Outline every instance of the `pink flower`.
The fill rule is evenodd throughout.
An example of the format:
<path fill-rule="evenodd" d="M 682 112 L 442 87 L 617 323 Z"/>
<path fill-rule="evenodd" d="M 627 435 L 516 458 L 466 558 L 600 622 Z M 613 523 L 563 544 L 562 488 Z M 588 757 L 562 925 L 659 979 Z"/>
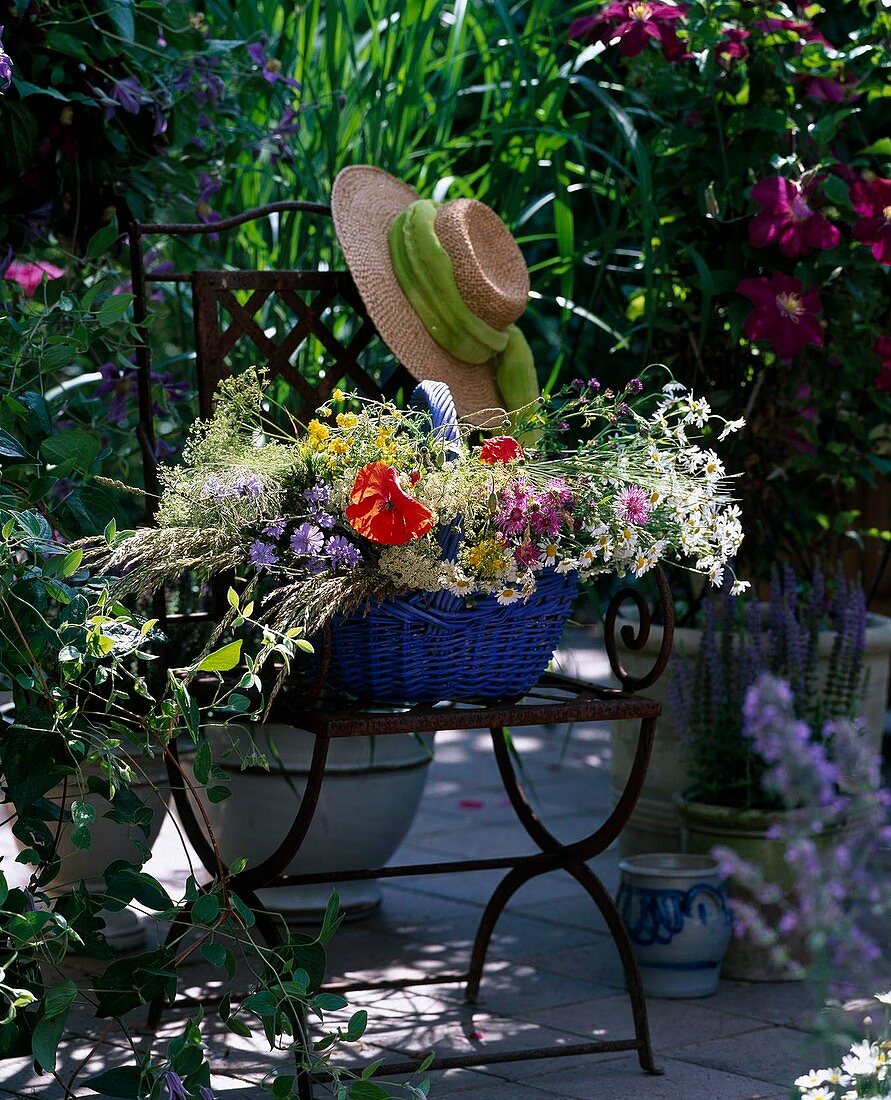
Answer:
<path fill-rule="evenodd" d="M 816 179 L 804 187 L 779 175 L 759 180 L 752 189 L 751 197 L 764 208 L 749 222 L 749 242 L 758 249 L 776 241 L 785 257 L 794 258 L 806 255 L 814 249 L 829 249 L 840 243 L 841 236 L 837 228 L 831 225 L 823 215 L 812 208 L 807 201 L 814 189 Z"/>
<path fill-rule="evenodd" d="M 514 560 L 518 566 L 528 568 L 533 568 L 539 564 L 540 560 L 540 555 L 538 547 L 533 543 L 522 543 L 514 549 Z"/>
<path fill-rule="evenodd" d="M 871 351 L 881 360 L 881 366 L 874 379 L 875 388 L 886 393 L 891 393 L 891 336 L 878 337 Z"/>
<path fill-rule="evenodd" d="M 860 218 L 853 226 L 852 233 L 855 239 L 870 246 L 873 255 L 878 262 L 884 265 L 891 265 L 891 180 L 878 177 L 870 182 L 858 181 L 851 189 L 850 196 L 853 208 Z"/>
<path fill-rule="evenodd" d="M 13 260 L 8 266 L 4 275 L 6 279 L 17 283 L 23 290 L 25 297 L 29 298 L 33 297 L 44 276 L 49 280 L 57 279 L 65 274 L 64 270 L 46 261 L 23 261 Z"/>
<path fill-rule="evenodd" d="M 620 493 L 614 504 L 614 511 L 617 518 L 622 522 L 642 526 L 646 524 L 649 518 L 650 510 L 650 503 L 648 494 L 643 488 L 636 486 L 629 486 Z"/>
<path fill-rule="evenodd" d="M 569 38 L 593 43 L 600 42 L 610 43 L 615 39 L 619 39 L 619 48 L 624 57 L 634 57 L 641 53 L 650 39 L 660 43 L 666 60 L 677 61 L 691 56 L 683 51 L 682 45 L 677 36 L 674 24 L 683 19 L 686 11 L 684 6 L 653 2 L 610 2 L 595 15 L 580 18 L 574 21 L 569 30 Z"/>
<path fill-rule="evenodd" d="M 726 69 L 730 69 L 736 60 L 743 60 L 748 57 L 750 51 L 745 41 L 750 37 L 750 32 L 741 28 L 729 27 L 724 29 L 726 37 L 717 44 L 716 53 L 719 63 Z"/>
<path fill-rule="evenodd" d="M 799 83 L 805 95 L 819 102 L 830 103 L 838 103 L 852 101 L 860 97 L 860 93 L 856 91 L 859 81 L 854 77 L 840 72 L 834 76 L 826 77 L 811 75 L 800 76 Z"/>
<path fill-rule="evenodd" d="M 799 44 L 816 41 L 827 47 L 832 48 L 831 44 L 810 22 L 776 17 L 772 17 L 754 23 L 755 28 L 766 34 L 786 33 L 793 34 L 797 37 Z"/>
<path fill-rule="evenodd" d="M 770 278 L 763 277 L 743 279 L 735 290 L 750 299 L 757 308 L 744 320 L 743 335 L 750 340 L 767 340 L 781 358 L 791 358 L 800 353 L 807 344 L 823 347 L 823 333 L 817 316 L 823 309 L 817 288 L 812 288 L 804 292 L 802 281 L 776 271 Z"/>

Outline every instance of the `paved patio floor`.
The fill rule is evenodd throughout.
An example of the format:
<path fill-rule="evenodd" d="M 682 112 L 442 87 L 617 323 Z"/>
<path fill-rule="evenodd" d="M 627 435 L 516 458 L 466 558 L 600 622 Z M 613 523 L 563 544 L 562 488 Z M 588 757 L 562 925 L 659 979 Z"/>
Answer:
<path fill-rule="evenodd" d="M 567 874 L 535 879 L 518 894 L 497 926 L 478 1006 L 465 1006 L 459 986 L 429 986 L 410 991 L 351 994 L 351 1008 L 367 1007 L 371 1022 L 355 1056 L 362 1062 L 434 1049 L 441 1054 L 523 1049 L 633 1033 L 617 954 L 591 901 Z M 826 1057 L 809 1036 L 815 1009 L 806 986 L 797 983 L 753 984 L 723 982 L 717 996 L 692 1001 L 649 1001 L 653 1041 L 665 1076 L 644 1076 L 634 1056 L 618 1054 L 512 1063 L 432 1074 L 430 1095 L 495 1100 L 620 1100 L 681 1100 L 786 1100 L 791 1080 Z M 500 874 L 486 872 L 458 877 L 436 876 L 384 884 L 381 909 L 363 922 L 343 925 L 329 947 L 331 977 L 409 976 L 463 967 L 483 906 Z M 418 818 L 395 862 L 423 861 L 532 850 L 502 792 L 487 734 L 446 732 L 437 735 L 437 751 Z M 562 839 L 584 835 L 607 812 L 609 740 L 606 728 L 576 726 L 573 730 L 536 728 L 517 732 L 517 741 L 540 814 Z M 221 1098 L 259 1098 L 269 1071 L 288 1057 L 249 1043 L 213 1023 L 208 1035 L 216 1089 Z M 29 1059 L 0 1063 L 0 1095 L 62 1100 L 65 1092 L 50 1077 L 36 1077 Z M 157 843 L 150 870 L 175 887 L 186 866 L 179 841 L 169 821 Z M 91 1048 L 101 1029 L 85 1014 L 74 1018 L 75 1031 L 62 1046 L 60 1072 L 64 1077 Z M 78 1083 L 133 1056 L 119 1032 L 102 1044 Z M 619 853 L 611 849 L 592 865 L 611 891 L 617 886 Z M 199 961 L 189 968 L 190 993 L 208 987 Z M 174 1035 L 187 1013 L 176 1009 L 166 1015 L 162 1033 Z M 139 1047 L 146 1042 L 143 1013 L 133 1024 L 133 1039 Z M 588 652 L 586 672 L 602 673 L 598 653 Z M 849 1018 L 868 1012 L 868 1002 L 847 1005 Z M 888 973 L 876 976 L 876 989 L 891 986 Z"/>

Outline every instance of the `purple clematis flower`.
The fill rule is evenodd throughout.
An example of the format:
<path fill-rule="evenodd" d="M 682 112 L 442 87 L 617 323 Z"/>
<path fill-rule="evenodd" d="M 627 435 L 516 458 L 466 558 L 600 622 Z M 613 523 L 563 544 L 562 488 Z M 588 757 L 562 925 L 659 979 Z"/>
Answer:
<path fill-rule="evenodd" d="M 167 1100 L 190 1100 L 183 1079 L 174 1070 L 168 1070 L 164 1075 L 163 1082 L 167 1092 Z"/>
<path fill-rule="evenodd" d="M 869 245 L 875 259 L 882 265 L 891 265 L 891 179 L 878 177 L 871 182 L 857 181 L 851 189 L 850 196 L 853 209 L 860 217 L 852 229 L 852 235 L 858 242 Z"/>
<path fill-rule="evenodd" d="M 252 60 L 260 67 L 263 78 L 271 84 L 280 82 L 297 90 L 301 89 L 300 83 L 294 78 L 283 75 L 281 71 L 282 65 L 278 59 L 267 57 L 265 51 L 268 39 L 263 35 L 258 41 L 247 46 L 247 51 Z"/>
<path fill-rule="evenodd" d="M 814 180 L 803 187 L 798 183 L 780 176 L 774 176 L 759 180 L 752 189 L 751 197 L 764 208 L 749 222 L 749 241 L 755 247 L 760 248 L 776 242 L 785 256 L 792 258 L 806 255 L 814 249 L 827 249 L 837 246 L 842 238 L 839 230 L 830 224 L 824 216 L 809 205 L 808 201 L 818 181 Z"/>
<path fill-rule="evenodd" d="M 745 60 L 749 55 L 750 51 L 745 41 L 750 37 L 750 32 L 742 28 L 728 27 L 724 32 L 726 37 L 718 43 L 715 49 L 717 58 L 722 67 L 728 70 L 732 67 L 735 61 Z"/>
<path fill-rule="evenodd" d="M 4 91 L 10 87 L 12 80 L 12 62 L 9 56 L 5 51 L 3 47 L 2 38 L 5 28 L 0 25 L 0 91 Z"/>
<path fill-rule="evenodd" d="M 150 102 L 151 98 L 135 77 L 128 77 L 114 84 L 108 95 L 108 99 L 112 101 L 105 109 L 104 116 L 106 121 L 114 117 L 118 106 L 127 113 L 134 115 L 138 114 L 143 104 Z"/>
<path fill-rule="evenodd" d="M 857 92 L 859 81 L 855 77 L 840 72 L 833 76 L 827 77 L 812 75 L 802 75 L 799 79 L 799 85 L 806 96 L 814 100 L 825 103 L 837 103 L 850 102 L 860 98 L 861 93 Z"/>
<path fill-rule="evenodd" d="M 824 342 L 823 332 L 817 316 L 823 309 L 818 290 L 812 287 L 805 292 L 802 281 L 775 271 L 771 277 L 750 278 L 742 280 L 736 288 L 736 292 L 748 297 L 757 308 L 744 321 L 743 334 L 748 340 L 767 340 L 782 359 L 789 359 L 801 353 L 808 343 L 821 348 Z"/>
<path fill-rule="evenodd" d="M 675 23 L 683 20 L 686 10 L 685 6 L 653 2 L 641 2 L 634 0 L 631 2 L 610 2 L 594 16 L 581 17 L 573 22 L 569 29 L 569 38 L 590 43 L 602 42 L 609 44 L 617 38 L 620 51 L 625 57 L 634 57 L 641 53 L 651 39 L 660 44 L 666 59 L 673 62 L 688 58 L 676 33 Z"/>

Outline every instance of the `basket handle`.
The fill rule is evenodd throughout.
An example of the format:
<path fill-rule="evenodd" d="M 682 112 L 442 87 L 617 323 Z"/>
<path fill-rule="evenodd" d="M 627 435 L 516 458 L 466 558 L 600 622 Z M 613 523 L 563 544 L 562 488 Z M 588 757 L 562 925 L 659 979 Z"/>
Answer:
<path fill-rule="evenodd" d="M 429 380 L 420 383 L 412 392 L 410 400 L 411 406 L 426 411 L 430 414 L 435 436 L 444 443 L 452 461 L 456 459 L 460 451 L 460 433 L 457 410 L 449 386 L 442 382 Z"/>

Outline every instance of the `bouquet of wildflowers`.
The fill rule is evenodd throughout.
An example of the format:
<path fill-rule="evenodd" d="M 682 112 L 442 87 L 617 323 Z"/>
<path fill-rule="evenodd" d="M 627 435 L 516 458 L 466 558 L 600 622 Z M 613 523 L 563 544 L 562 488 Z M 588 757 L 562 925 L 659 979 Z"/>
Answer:
<path fill-rule="evenodd" d="M 840 1066 L 817 1070 L 812 1070 L 796 1079 L 795 1086 L 799 1089 L 802 1100 L 876 1100 L 891 1096 L 891 1035 L 886 1024 L 884 1037 L 873 1039 L 868 1037 L 852 1045 L 849 1052 L 842 1058 Z M 891 991 L 874 995 L 883 1006 L 891 1006 Z"/>
<path fill-rule="evenodd" d="M 164 467 L 156 528 L 123 533 L 90 546 L 94 561 L 119 576 L 120 593 L 153 589 L 190 571 L 212 576 L 231 570 L 248 571 L 264 579 L 266 623 L 274 629 L 316 630 L 333 615 L 351 612 L 364 603 L 411 591 L 460 602 L 490 596 L 503 606 L 528 599 L 546 569 L 585 578 L 607 572 L 643 576 L 663 558 L 681 558 L 719 584 L 742 538 L 738 512 L 719 456 L 695 442 L 699 436 L 722 438 L 742 424 L 721 419 L 674 384 L 647 394 L 637 378 L 620 394 L 581 382 L 527 411 L 517 439 L 455 424 L 433 427 L 428 413 L 335 392 L 303 428 L 291 419 L 286 431 L 270 425 L 262 377 L 251 371 L 222 383 L 213 419 L 194 425 L 180 465 Z M 571 435 L 580 442 L 566 450 Z"/>

